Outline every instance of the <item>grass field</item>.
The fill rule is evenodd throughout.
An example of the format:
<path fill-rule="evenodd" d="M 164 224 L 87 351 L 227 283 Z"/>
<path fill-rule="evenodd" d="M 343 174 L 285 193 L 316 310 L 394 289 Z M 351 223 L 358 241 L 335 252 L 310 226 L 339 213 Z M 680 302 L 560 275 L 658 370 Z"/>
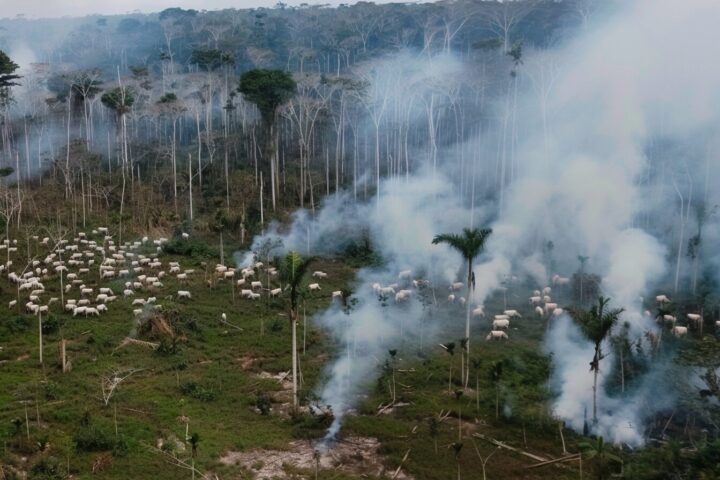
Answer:
<path fill-rule="evenodd" d="M 102 317 L 74 317 L 55 303 L 45 324 L 43 365 L 38 362 L 38 318 L 7 307 L 16 294 L 14 285 L 2 279 L 0 338 L 0 435 L 7 479 L 16 471 L 30 471 L 29 478 L 103 478 L 112 479 L 145 478 L 166 479 L 191 478 L 191 470 L 177 465 L 177 460 L 191 464 L 190 444 L 185 441 L 186 431 L 200 436 L 195 461 L 198 473 L 225 479 L 252 478 L 259 465 L 226 465 L 219 460 L 228 453 L 266 449 L 270 452 L 286 450 L 292 441 L 310 442 L 324 435 L 328 419 L 308 414 L 305 408 L 292 413 L 290 391 L 273 376 L 290 371 L 291 355 L 290 329 L 283 299 L 241 300 L 229 281 L 208 286 L 215 260 L 163 255 L 163 263 L 173 260 L 197 271 L 188 286 L 168 276 L 156 302 L 163 305 L 162 316 L 174 331 L 174 341 L 137 329 L 130 299 L 119 297 Z M 417 479 L 457 478 L 458 465 L 461 478 L 482 478 L 482 460 L 493 454 L 485 465 L 487 478 L 578 478 L 578 462 L 526 469 L 536 461 L 472 435 L 479 434 L 548 459 L 563 455 L 559 423 L 548 414 L 551 395 L 546 386 L 550 365 L 540 346 L 547 322 L 534 316 L 526 302 L 529 290 L 519 285 L 508 292 L 510 305 L 519 309 L 524 318 L 513 321 L 509 342 L 484 342 L 490 320 L 478 320 L 473 327 L 474 359 L 469 390 L 462 392 L 458 377 L 460 357 L 446 354 L 435 342 L 420 347 L 417 335 L 407 334 L 395 362 L 398 407 L 378 415 L 378 406 L 389 402 L 389 372 L 379 372 L 378 380 L 367 386 L 367 397 L 358 399 L 357 414 L 348 417 L 340 437 L 372 437 L 380 441 L 379 460 L 391 475 L 401 463 L 403 473 Z M 331 338 L 313 325 L 312 314 L 329 305 L 331 290 L 353 287 L 354 269 L 341 259 L 318 259 L 311 268 L 328 272 L 322 291 L 305 297 L 306 330 L 299 324 L 302 404 L 313 398 L 336 348 Z M 440 302 L 446 318 L 455 319 L 442 326 L 442 341 L 463 337 L 464 308 Z M 106 406 L 100 382 L 113 371 L 135 371 L 121 383 Z M 318 479 L 359 478 L 363 472 L 341 468 L 321 468 Z M 62 374 L 59 353 L 60 339 L 65 339 L 73 370 Z M 118 347 L 128 335 L 162 344 L 157 350 L 134 344 Z M 286 464 L 287 478 L 314 478 L 313 471 Z M 489 375 L 493 362 L 501 361 L 505 368 L 500 382 L 494 385 Z M 567 451 L 577 452 L 578 436 L 564 430 Z M 55 277 L 45 282 L 47 297 L 59 295 L 59 282 Z M 485 304 L 489 315 L 504 308 L 502 295 Z M 193 299 L 177 301 L 167 297 L 180 289 L 192 291 Z M 270 413 L 263 416 L 257 408 L 259 398 L 271 401 Z M 96 271 L 85 278 L 87 285 L 100 286 Z M 451 395 L 447 390 L 451 361 L 455 372 Z M 110 283 L 116 293 L 123 290 L 122 280 Z M 464 444 L 456 459 L 452 443 Z M 219 319 L 226 312 L 228 325 Z"/>

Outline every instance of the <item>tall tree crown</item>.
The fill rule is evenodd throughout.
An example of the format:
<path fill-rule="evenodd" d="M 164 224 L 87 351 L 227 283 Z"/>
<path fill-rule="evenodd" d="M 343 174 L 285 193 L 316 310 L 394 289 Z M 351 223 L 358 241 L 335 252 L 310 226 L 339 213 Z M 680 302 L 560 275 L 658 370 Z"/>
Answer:
<path fill-rule="evenodd" d="M 438 244 L 445 243 L 461 253 L 466 260 L 471 260 L 481 253 L 484 247 L 486 241 L 492 232 L 492 229 L 472 229 L 464 228 L 462 234 L 440 234 L 435 236 L 432 241 L 433 244 Z"/>
<path fill-rule="evenodd" d="M 255 104 L 259 110 L 265 123 L 269 125 L 273 123 L 275 114 L 278 108 L 292 97 L 296 90 L 296 83 L 289 72 L 278 70 L 254 69 L 246 72 L 241 76 L 238 90 L 244 95 L 247 100 Z"/>
<path fill-rule="evenodd" d="M 597 303 L 587 310 L 575 309 L 569 309 L 569 313 L 579 326 L 587 338 L 597 345 L 601 343 L 610 331 L 619 320 L 621 314 L 624 310 L 623 308 L 613 309 L 606 309 L 611 299 L 600 296 Z"/>

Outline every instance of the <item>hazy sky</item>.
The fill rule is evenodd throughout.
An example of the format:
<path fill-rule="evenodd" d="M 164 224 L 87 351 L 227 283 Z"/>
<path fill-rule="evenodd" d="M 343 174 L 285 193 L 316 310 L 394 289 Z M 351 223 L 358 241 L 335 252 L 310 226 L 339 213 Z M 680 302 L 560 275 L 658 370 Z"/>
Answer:
<path fill-rule="evenodd" d="M 131 12 L 137 10 L 144 12 L 156 12 L 171 7 L 193 8 L 198 10 L 205 9 L 236 8 L 271 7 L 276 4 L 278 0 L 0 0 L 0 18 L 7 17 L 14 17 L 20 13 L 32 18 L 43 17 L 80 16 L 96 13 L 105 14 L 118 14 Z M 319 4 L 331 4 L 336 5 L 340 3 L 353 4 L 358 0 L 283 0 L 287 5 L 298 5 L 302 3 Z M 373 0 L 377 3 L 391 3 L 392 0 Z M 393 0 L 397 2 L 404 0 Z"/>

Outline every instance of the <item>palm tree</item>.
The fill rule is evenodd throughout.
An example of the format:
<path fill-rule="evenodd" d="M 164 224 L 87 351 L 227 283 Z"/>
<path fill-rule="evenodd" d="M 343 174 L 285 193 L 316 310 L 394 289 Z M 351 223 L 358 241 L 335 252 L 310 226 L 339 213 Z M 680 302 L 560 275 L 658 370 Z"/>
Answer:
<path fill-rule="evenodd" d="M 457 479 L 460 480 L 461 476 L 460 475 L 460 465 L 459 458 L 461 451 L 463 447 L 463 443 L 458 441 L 451 444 L 452 449 L 453 449 L 457 466 Z"/>
<path fill-rule="evenodd" d="M 597 382 L 600 362 L 605 356 L 602 352 L 602 344 L 605 339 L 613 327 L 618 321 L 621 314 L 624 310 L 623 308 L 607 310 L 606 308 L 611 299 L 599 296 L 597 305 L 593 305 L 589 310 L 574 309 L 574 308 L 569 309 L 569 314 L 580 327 L 583 333 L 594 345 L 594 353 L 592 361 L 590 363 L 590 371 L 594 373 L 593 388 L 593 423 L 597 423 Z"/>
<path fill-rule="evenodd" d="M 293 390 L 293 403 L 294 407 L 298 407 L 297 382 L 297 329 L 298 301 L 300 297 L 300 285 L 304 275 L 308 268 L 311 259 L 304 259 L 296 252 L 290 250 L 280 264 L 280 275 L 283 282 L 286 286 L 284 290 L 289 291 L 288 315 L 292 328 L 292 368 Z"/>
<path fill-rule="evenodd" d="M 482 253 L 487 239 L 492 232 L 492 229 L 469 229 L 465 228 L 462 234 L 440 234 L 435 236 L 432 241 L 433 244 L 439 244 L 443 243 L 447 244 L 460 253 L 467 262 L 468 267 L 467 280 L 466 313 L 465 337 L 467 340 L 467 354 L 469 359 L 470 353 L 470 317 L 472 298 L 472 293 L 474 286 L 474 281 L 472 269 L 473 262 L 476 257 Z M 464 374 L 464 386 L 467 387 L 469 376 L 469 366 Z"/>
<path fill-rule="evenodd" d="M 495 413 L 496 421 L 499 417 L 499 408 L 500 386 L 500 381 L 502 377 L 503 369 L 503 364 L 502 360 L 497 362 L 493 362 L 490 372 L 490 379 L 495 387 L 496 399 L 495 397 L 496 403 Z"/>
<path fill-rule="evenodd" d="M 195 469 L 194 464 L 195 458 L 197 454 L 197 450 L 199 443 L 200 438 L 198 433 L 193 433 L 189 439 L 191 446 L 191 464 L 192 478 L 195 479 Z"/>
<path fill-rule="evenodd" d="M 450 356 L 449 376 L 448 389 L 448 394 L 452 394 L 452 359 L 454 355 L 455 346 L 455 342 L 449 342 L 446 344 L 439 344 Z"/>
<path fill-rule="evenodd" d="M 604 441 L 603 437 L 597 437 L 594 442 L 584 442 L 577 444 L 581 451 L 581 460 L 593 460 L 596 480 L 603 480 L 610 476 L 609 468 L 611 463 L 617 463 L 622 464 L 622 459 L 609 451 L 609 449 Z"/>

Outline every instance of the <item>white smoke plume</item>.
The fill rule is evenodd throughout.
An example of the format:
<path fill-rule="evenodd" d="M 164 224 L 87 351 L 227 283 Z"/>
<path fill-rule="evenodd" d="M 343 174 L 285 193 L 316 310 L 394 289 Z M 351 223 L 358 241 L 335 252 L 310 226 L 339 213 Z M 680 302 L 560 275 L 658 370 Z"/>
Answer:
<path fill-rule="evenodd" d="M 509 274 L 521 276 L 541 288 L 554 273 L 569 276 L 578 266 L 579 255 L 590 257 L 587 269 L 602 276 L 602 292 L 626 310 L 623 317 L 634 340 L 655 325 L 640 313 L 650 304 L 641 299 L 668 281 L 674 248 L 685 254 L 674 229 L 678 218 L 677 198 L 688 188 L 683 171 L 716 173 L 719 164 L 708 159 L 718 151 L 708 139 L 720 123 L 720 65 L 707 59 L 708 46 L 719 43 L 720 6 L 713 0 L 699 0 L 690 8 L 682 2 L 638 0 L 621 6 L 575 37 L 545 52 L 526 52 L 523 65 L 517 66 L 519 90 L 512 115 L 505 97 L 496 103 L 500 121 L 467 145 L 449 145 L 431 155 L 421 154 L 425 167 L 421 172 L 381 183 L 377 202 L 355 203 L 351 194 L 331 196 L 314 217 L 305 212 L 297 213 L 288 231 L 270 230 L 284 239 L 285 248 L 311 254 L 341 252 L 345 241 L 366 233 L 384 262 L 383 268 L 360 270 L 355 288 L 359 304 L 348 317 L 337 304 L 319 316 L 318 321 L 334 334 L 344 349 L 328 370 L 329 380 L 321 389 L 322 402 L 331 406 L 336 416 L 331 435 L 337 431 L 344 415 L 385 360 L 388 348 L 395 348 L 407 329 L 418 329 L 423 315 L 418 301 L 398 306 L 391 298 L 384 307 L 370 285 L 398 282 L 397 273 L 406 269 L 431 280 L 438 289 L 459 277 L 460 257 L 445 247 L 431 247 L 432 235 L 490 223 L 494 231 L 487 245 L 487 254 L 474 269 L 477 281 L 475 299 L 481 303 L 500 288 Z M 554 363 L 551 384 L 557 394 L 553 413 L 579 431 L 592 404 L 591 346 L 567 316 L 554 320 L 544 344 Z M 670 405 L 672 394 L 662 395 L 662 367 L 652 369 L 622 398 L 613 397 L 603 387 L 613 360 L 610 356 L 601 363 L 598 421 L 595 431 L 613 441 L 637 445 L 644 443 L 644 422 L 647 416 Z M 647 153 L 658 140 L 677 146 L 701 144 L 709 147 L 688 149 L 682 158 L 661 162 Z M 468 184 L 468 172 L 458 176 L 457 149 L 469 146 L 474 153 L 472 201 L 468 201 L 469 190 L 456 187 Z M 552 81 L 538 91 L 537 82 L 526 82 L 551 57 L 554 67 Z M 510 152 L 484 139 L 512 137 Z M 710 239 L 720 237 L 717 219 L 711 219 L 705 229 Z M 552 267 L 542 256 L 548 241 L 554 245 Z M 704 201 L 711 204 L 719 198 L 705 184 Z M 515 118 L 511 133 L 505 136 L 501 130 L 508 127 L 508 117 Z M 475 205 L 475 198 L 490 199 L 482 210 Z M 382 90 L 391 98 L 405 93 Z M 457 77 L 457 63 L 446 70 Z M 720 263 L 720 255 L 709 252 L 707 256 Z M 381 88 L 389 83 L 370 76 Z"/>

